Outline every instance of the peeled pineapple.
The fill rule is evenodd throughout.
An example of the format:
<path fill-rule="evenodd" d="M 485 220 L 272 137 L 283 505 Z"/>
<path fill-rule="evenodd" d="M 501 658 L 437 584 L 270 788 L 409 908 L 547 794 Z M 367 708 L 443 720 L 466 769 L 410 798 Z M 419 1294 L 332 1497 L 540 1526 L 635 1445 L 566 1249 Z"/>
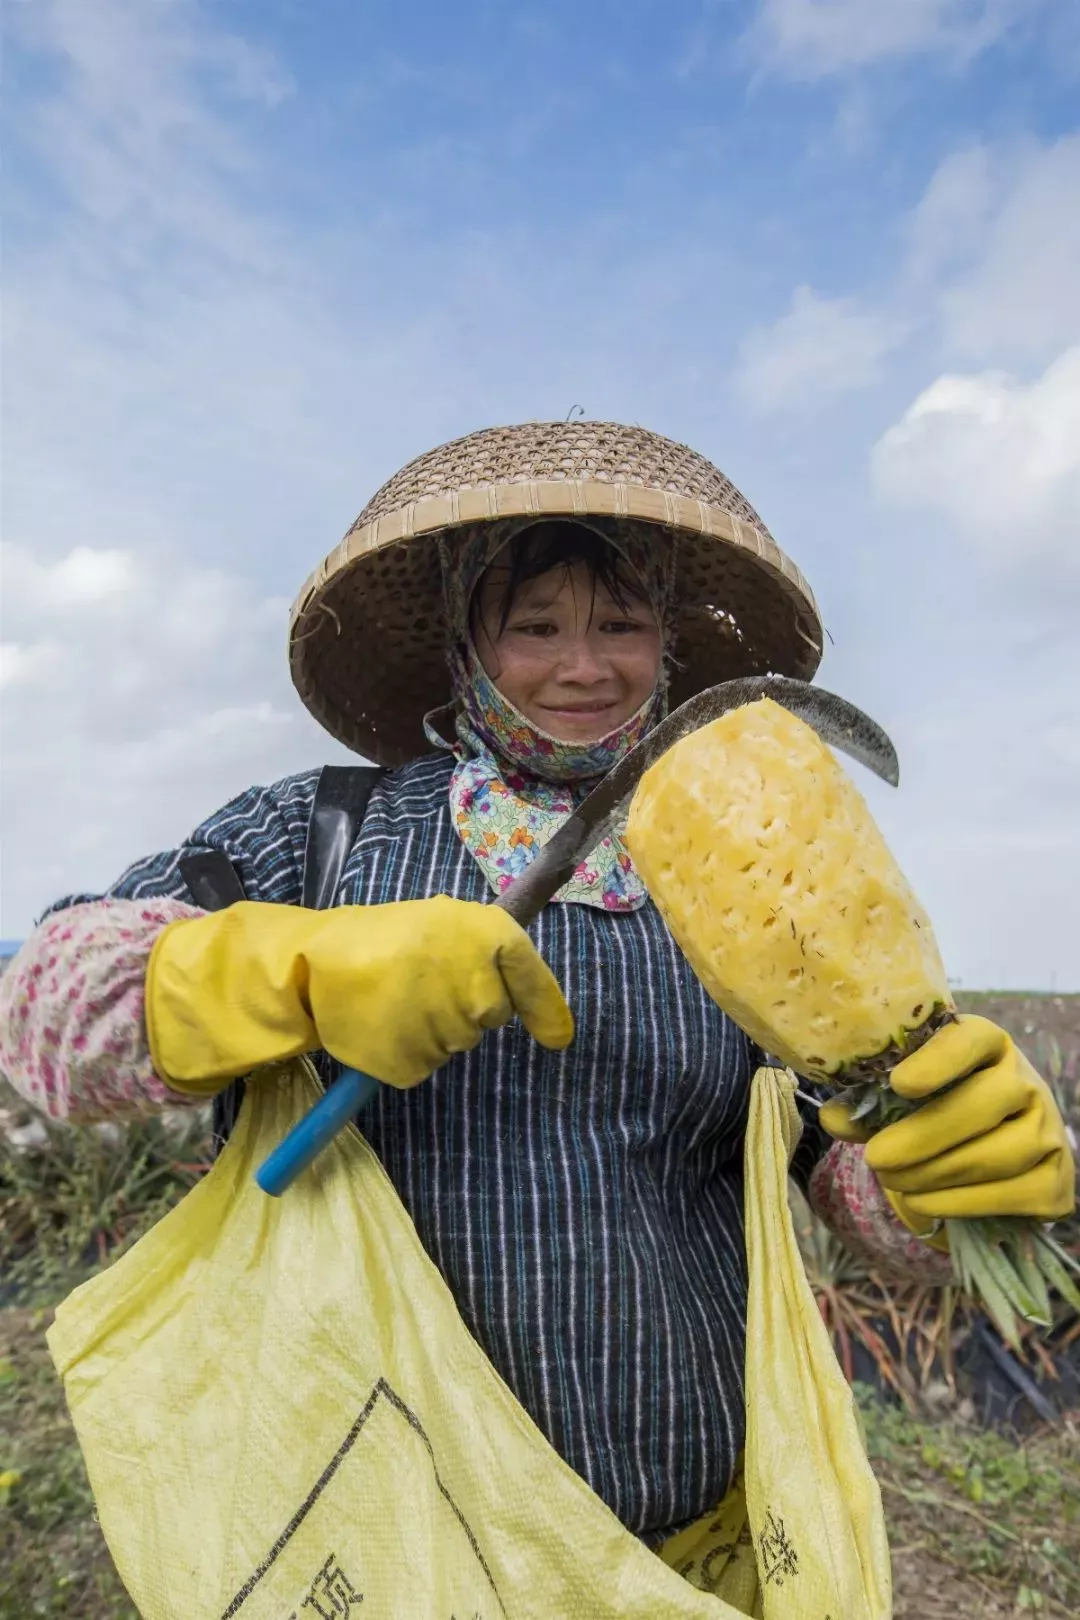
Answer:
<path fill-rule="evenodd" d="M 631 803 L 626 838 L 635 865 L 678 944 L 710 995 L 767 1053 L 798 1073 L 848 1091 L 855 1119 L 872 1133 L 915 1107 L 888 1087 L 889 1071 L 956 1014 L 930 923 L 891 855 L 862 798 L 812 728 L 767 697 L 733 711 L 675 743 L 642 778 Z M 1048 1285 L 1080 1310 L 1071 1257 L 1034 1220 L 945 1221 L 949 1249 L 962 1282 L 982 1303 L 1007 1341 L 1017 1345 L 1016 1313 L 1047 1327 L 1051 1321 Z"/>
<path fill-rule="evenodd" d="M 626 837 L 634 862 L 670 929 L 709 993 L 763 1049 L 797 1072 L 841 1087 L 879 1078 L 953 1014 L 953 1002 L 930 922 L 896 864 L 859 793 L 811 727 L 768 698 L 732 711 L 679 741 L 645 774 L 633 798 Z"/>

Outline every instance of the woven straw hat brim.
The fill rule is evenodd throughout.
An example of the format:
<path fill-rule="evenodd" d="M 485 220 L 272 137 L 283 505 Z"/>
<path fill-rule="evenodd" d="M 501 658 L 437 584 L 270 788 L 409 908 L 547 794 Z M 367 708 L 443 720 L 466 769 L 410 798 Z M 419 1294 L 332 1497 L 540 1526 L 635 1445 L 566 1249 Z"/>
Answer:
<path fill-rule="evenodd" d="M 797 567 L 780 549 L 749 504 L 718 470 L 695 452 L 646 430 L 607 423 L 526 423 L 468 435 L 409 463 L 376 494 L 345 537 L 306 583 L 293 608 L 290 630 L 290 672 L 303 703 L 327 731 L 352 750 L 383 765 L 398 766 L 430 749 L 421 727 L 424 714 L 450 700 L 438 539 L 468 525 L 558 517 L 583 520 L 613 536 L 626 518 L 653 525 L 665 543 L 677 544 L 673 705 L 726 678 L 767 671 L 809 679 L 821 661 L 822 626 L 812 592 Z"/>

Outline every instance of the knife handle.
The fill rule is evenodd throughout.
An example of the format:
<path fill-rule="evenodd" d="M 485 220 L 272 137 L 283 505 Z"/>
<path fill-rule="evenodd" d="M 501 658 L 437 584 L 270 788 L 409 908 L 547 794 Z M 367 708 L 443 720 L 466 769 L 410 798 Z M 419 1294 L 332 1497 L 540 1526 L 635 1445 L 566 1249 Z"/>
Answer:
<path fill-rule="evenodd" d="M 270 1196 L 279 1197 L 314 1160 L 340 1130 L 372 1102 L 379 1088 L 379 1082 L 373 1077 L 354 1069 L 346 1069 L 305 1116 L 297 1122 L 278 1146 L 265 1160 L 255 1175 L 256 1184 Z"/>

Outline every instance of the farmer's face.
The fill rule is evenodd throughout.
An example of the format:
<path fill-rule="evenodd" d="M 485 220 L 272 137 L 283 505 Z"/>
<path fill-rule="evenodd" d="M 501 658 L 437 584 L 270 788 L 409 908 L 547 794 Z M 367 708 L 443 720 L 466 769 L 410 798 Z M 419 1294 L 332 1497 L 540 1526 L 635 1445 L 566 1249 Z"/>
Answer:
<path fill-rule="evenodd" d="M 487 571 L 480 587 L 475 639 L 482 665 L 501 693 L 540 729 L 563 741 L 587 743 L 599 740 L 637 712 L 655 689 L 661 665 L 661 637 L 654 613 L 645 602 L 629 596 L 621 608 L 582 564 L 556 568 L 519 587 L 504 628 L 499 629 L 507 574 L 496 565 Z"/>

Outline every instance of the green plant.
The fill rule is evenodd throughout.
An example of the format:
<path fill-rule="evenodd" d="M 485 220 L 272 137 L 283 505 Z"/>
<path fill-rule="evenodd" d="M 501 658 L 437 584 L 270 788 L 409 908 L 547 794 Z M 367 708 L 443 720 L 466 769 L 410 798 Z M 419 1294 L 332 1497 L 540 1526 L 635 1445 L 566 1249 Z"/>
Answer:
<path fill-rule="evenodd" d="M 206 1168 L 209 1147 L 206 1114 L 194 1110 L 190 1115 L 139 1120 L 98 1130 L 43 1123 L 22 1145 L 0 1130 L 0 1270 L 7 1302 L 19 1297 L 24 1306 L 0 1311 L 0 1620 L 139 1620 L 119 1580 L 98 1528 L 82 1459 L 43 1337 L 49 1313 L 32 1305 L 51 1305 L 91 1271 L 109 1263 L 180 1199 Z M 30 1122 L 31 1116 L 12 1091 L 0 1082 L 0 1108 L 6 1121 Z"/>
<path fill-rule="evenodd" d="M 0 1272 L 8 1298 L 52 1299 L 89 1265 L 100 1265 L 130 1243 L 182 1197 L 206 1168 L 209 1147 L 207 1121 L 201 1110 L 184 1117 L 138 1119 L 102 1130 L 41 1121 L 41 1141 L 29 1146 L 18 1146 L 0 1131 Z M 5 1113 L 17 1118 L 21 1105 L 5 1086 Z"/>
<path fill-rule="evenodd" d="M 1000 1434 L 951 1419 L 928 1424 L 898 1406 L 885 1407 L 866 1386 L 856 1386 L 869 1454 L 885 1498 L 894 1548 L 917 1543 L 997 1592 L 1008 1590 L 1019 1609 L 1056 1614 L 1077 1612 L 1080 1600 L 1080 1431 L 1072 1422 L 1019 1446 Z M 962 1612 L 977 1613 L 972 1602 Z"/>
<path fill-rule="evenodd" d="M 928 1389 L 942 1382 L 956 1396 L 956 1352 L 980 1315 L 980 1305 L 955 1288 L 898 1282 L 849 1253 L 812 1210 L 794 1183 L 790 1190 L 797 1235 L 809 1281 L 848 1381 L 854 1380 L 854 1346 L 859 1346 L 871 1360 L 883 1385 L 891 1389 L 911 1412 L 924 1411 Z M 1054 1360 L 1046 1347 L 1047 1333 L 1040 1323 L 1020 1324 L 1012 1342 L 1013 1352 L 1023 1364 L 1035 1367 L 1053 1381 L 1057 1376 Z M 1059 1306 L 1050 1324 L 1054 1327 L 1053 1350 L 1059 1354 L 1080 1336 L 1080 1318 L 1067 1303 Z"/>
<path fill-rule="evenodd" d="M 0 1620 L 139 1620 L 113 1567 L 94 1515 L 92 1494 L 65 1405 L 62 1387 L 54 1372 L 44 1342 L 47 1311 L 0 1310 Z"/>

